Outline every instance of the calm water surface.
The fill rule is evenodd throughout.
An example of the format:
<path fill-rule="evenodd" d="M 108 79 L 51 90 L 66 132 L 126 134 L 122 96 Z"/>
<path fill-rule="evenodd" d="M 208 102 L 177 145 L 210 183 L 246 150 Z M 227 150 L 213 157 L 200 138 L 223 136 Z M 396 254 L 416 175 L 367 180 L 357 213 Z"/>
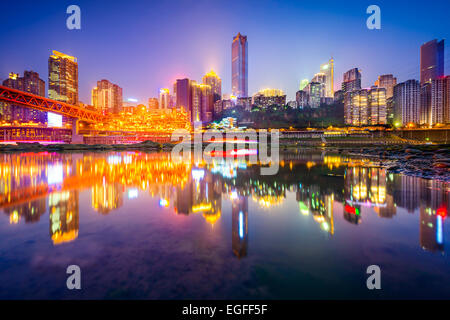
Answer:
<path fill-rule="evenodd" d="M 261 177 L 259 167 L 241 160 L 217 161 L 211 165 L 174 161 L 168 154 L 131 152 L 65 154 L 45 153 L 0 154 L 0 298 L 29 299 L 89 298 L 188 299 L 260 299 L 309 299 L 450 298 L 449 219 L 449 186 L 438 182 L 388 173 L 366 161 L 322 153 L 296 153 L 283 155 L 278 175 Z M 72 264 L 80 265 L 82 275 L 82 291 L 66 290 L 66 267 Z M 366 287 L 366 267 L 373 264 L 379 265 L 382 272 L 382 290 L 369 291 Z"/>

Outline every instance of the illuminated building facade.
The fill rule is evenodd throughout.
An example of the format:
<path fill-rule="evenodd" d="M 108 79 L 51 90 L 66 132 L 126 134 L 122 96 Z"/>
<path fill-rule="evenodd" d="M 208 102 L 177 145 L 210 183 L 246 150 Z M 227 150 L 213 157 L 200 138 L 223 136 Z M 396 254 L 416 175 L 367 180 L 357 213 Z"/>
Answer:
<path fill-rule="evenodd" d="M 437 79 L 432 80 L 430 90 L 431 88 L 431 104 L 430 113 L 428 117 L 429 121 L 429 125 L 442 124 L 450 123 L 450 75 L 445 77 L 441 77 Z"/>
<path fill-rule="evenodd" d="M 322 96 L 323 98 L 324 91 L 324 87 L 325 89 L 324 83 L 318 82 L 310 82 L 306 88 L 306 89 L 308 93 L 309 99 L 308 103 L 310 107 L 315 108 L 319 107 L 321 99 Z"/>
<path fill-rule="evenodd" d="M 317 73 L 313 78 L 311 82 L 311 83 L 315 82 L 316 83 L 320 83 L 321 85 L 320 97 L 326 97 L 326 87 L 327 77 L 325 73 Z"/>
<path fill-rule="evenodd" d="M 76 58 L 53 50 L 53 54 L 49 57 L 48 66 L 49 71 L 48 92 L 48 98 L 59 101 L 65 102 L 74 105 L 78 105 L 78 64 Z"/>
<path fill-rule="evenodd" d="M 107 80 L 103 79 L 104 80 L 97 81 L 97 86 L 92 91 L 91 102 L 95 109 L 105 115 L 110 114 L 117 114 L 121 112 L 123 107 L 123 101 L 122 88 L 115 84 L 114 84 Z"/>
<path fill-rule="evenodd" d="M 159 108 L 159 102 L 157 98 L 149 98 L 148 101 L 148 108 L 151 110 L 155 110 Z"/>
<path fill-rule="evenodd" d="M 298 108 L 303 108 L 307 106 L 308 105 L 309 97 L 309 93 L 303 90 L 300 90 L 296 92 L 296 100 Z"/>
<path fill-rule="evenodd" d="M 368 98 L 369 104 L 369 125 L 382 125 L 387 124 L 387 116 L 386 93 L 386 88 L 375 88 L 370 89 Z"/>
<path fill-rule="evenodd" d="M 423 85 L 426 83 L 431 83 L 431 81 L 439 78 L 440 77 L 444 76 L 444 40 L 438 41 L 435 39 L 422 45 L 420 49 L 420 84 Z"/>
<path fill-rule="evenodd" d="M 9 78 L 3 81 L 3 86 L 22 91 L 45 97 L 45 81 L 39 78 L 39 74 L 37 72 L 29 71 L 24 71 L 24 76 L 20 78 L 19 74 L 13 73 L 12 72 L 9 74 Z"/>
<path fill-rule="evenodd" d="M 237 97 L 248 97 L 248 47 L 247 36 L 244 36 L 239 33 L 233 38 L 232 47 L 232 94 Z"/>
<path fill-rule="evenodd" d="M 252 99 L 253 101 L 253 105 L 255 105 L 259 107 L 266 108 L 269 106 L 274 105 L 282 106 L 286 105 L 286 96 L 282 90 L 276 89 L 264 89 L 255 94 Z"/>
<path fill-rule="evenodd" d="M 161 109 L 165 110 L 169 108 L 170 98 L 170 93 L 168 88 L 162 88 L 161 90 L 160 88 L 159 105 L 159 109 Z"/>
<path fill-rule="evenodd" d="M 211 91 L 213 95 L 213 102 L 217 102 L 216 101 L 221 99 L 222 93 L 222 82 L 220 77 L 212 70 L 210 72 L 203 76 L 202 83 L 208 85 L 211 87 Z"/>
<path fill-rule="evenodd" d="M 375 82 L 375 86 L 386 89 L 386 99 L 393 98 L 394 88 L 397 83 L 397 78 L 396 78 L 391 74 L 387 74 L 385 75 L 380 75 L 376 81 Z"/>
<path fill-rule="evenodd" d="M 333 98 L 334 96 L 334 60 L 332 57 L 328 62 L 321 65 L 320 68 L 320 72 L 324 74 L 325 74 L 325 97 Z"/>
<path fill-rule="evenodd" d="M 420 123 L 421 114 L 420 105 L 420 94 L 421 88 L 419 82 L 416 80 L 408 80 L 396 85 L 394 88 L 394 95 L 393 99 L 394 103 L 394 124 L 397 126 L 403 125 L 404 126 L 411 123 L 417 124 Z"/>
<path fill-rule="evenodd" d="M 369 92 L 366 88 L 361 90 L 356 90 L 346 93 L 344 101 L 344 121 L 346 125 L 361 126 L 369 124 L 369 111 L 368 98 Z"/>
<path fill-rule="evenodd" d="M 200 84 L 194 81 L 191 81 L 191 97 L 192 101 L 191 103 L 192 107 L 191 112 L 192 118 L 192 122 L 197 122 L 199 121 L 204 122 L 208 122 L 212 121 L 213 112 L 214 110 L 213 97 L 210 85 Z"/>
<path fill-rule="evenodd" d="M 252 102 L 252 97 L 239 97 L 241 98 L 237 98 L 236 102 L 236 106 L 243 106 L 246 111 L 250 111 L 251 110 Z"/>
<path fill-rule="evenodd" d="M 356 90 L 360 90 L 361 88 L 361 73 L 359 69 L 358 68 L 354 68 L 344 73 L 342 85 L 342 91 L 346 92 L 350 92 Z"/>

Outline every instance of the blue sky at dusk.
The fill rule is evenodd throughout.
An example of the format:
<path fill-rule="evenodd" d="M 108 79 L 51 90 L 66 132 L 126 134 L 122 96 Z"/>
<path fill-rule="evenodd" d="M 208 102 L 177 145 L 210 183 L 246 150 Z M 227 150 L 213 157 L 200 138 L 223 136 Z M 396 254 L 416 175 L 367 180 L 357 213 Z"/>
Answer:
<path fill-rule="evenodd" d="M 175 78 L 185 77 L 200 81 L 203 74 L 213 68 L 222 79 L 224 93 L 231 92 L 231 40 L 239 32 L 248 36 L 249 57 L 249 93 L 253 94 L 260 89 L 267 87 L 283 89 L 288 94 L 288 100 L 293 99 L 302 78 L 311 79 L 321 64 L 333 56 L 335 60 L 335 88 L 339 88 L 343 72 L 356 66 L 362 70 L 363 86 L 371 86 L 379 74 L 393 73 L 401 81 L 419 77 L 419 48 L 422 43 L 434 39 L 446 38 L 445 73 L 450 74 L 449 34 L 450 28 L 450 1 L 326 1 L 244 1 L 226 0 L 166 1 L 92 1 L 6 1 L 0 13 L 2 49 L 0 53 L 0 80 L 5 79 L 11 71 L 23 74 L 24 70 L 35 70 L 48 83 L 48 57 L 54 49 L 77 57 L 79 65 L 79 93 L 81 102 L 90 103 L 90 92 L 99 79 L 107 79 L 123 88 L 124 98 L 134 97 L 145 103 L 149 97 L 157 96 L 159 88 L 166 87 L 171 89 Z M 369 30 L 366 26 L 366 7 L 376 3 L 381 9 L 382 30 Z M 81 30 L 67 30 L 66 25 L 66 7 L 75 3 L 81 7 Z"/>

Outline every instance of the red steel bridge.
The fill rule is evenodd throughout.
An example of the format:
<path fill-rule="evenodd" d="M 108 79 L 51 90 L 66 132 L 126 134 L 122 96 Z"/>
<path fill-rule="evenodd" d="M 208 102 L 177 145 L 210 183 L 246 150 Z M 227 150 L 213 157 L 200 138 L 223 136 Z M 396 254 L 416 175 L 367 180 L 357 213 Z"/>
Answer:
<path fill-rule="evenodd" d="M 96 123 L 104 120 L 104 115 L 95 111 L 94 111 L 77 106 L 54 100 L 50 99 L 44 97 L 21 91 L 2 86 L 0 86 L 0 101 L 5 101 L 26 107 L 42 111 L 55 113 L 66 116 L 71 118 L 90 123 Z"/>

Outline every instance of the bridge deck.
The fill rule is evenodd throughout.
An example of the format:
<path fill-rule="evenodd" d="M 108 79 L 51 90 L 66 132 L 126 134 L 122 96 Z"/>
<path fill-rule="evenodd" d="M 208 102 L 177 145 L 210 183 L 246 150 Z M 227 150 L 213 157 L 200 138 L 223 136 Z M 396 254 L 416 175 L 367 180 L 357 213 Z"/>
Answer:
<path fill-rule="evenodd" d="M 101 122 L 105 117 L 100 113 L 77 106 L 35 95 L 30 93 L 17 90 L 2 86 L 0 86 L 0 101 L 5 101 L 31 108 L 43 111 L 56 113 L 73 118 L 92 123 Z"/>

